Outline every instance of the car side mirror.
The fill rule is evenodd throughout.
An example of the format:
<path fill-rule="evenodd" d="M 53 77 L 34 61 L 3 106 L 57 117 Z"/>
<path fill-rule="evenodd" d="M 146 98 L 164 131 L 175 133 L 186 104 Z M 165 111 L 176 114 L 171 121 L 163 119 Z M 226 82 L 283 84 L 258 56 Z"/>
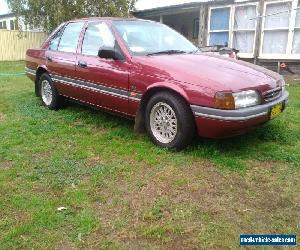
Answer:
<path fill-rule="evenodd" d="M 124 57 L 119 51 L 112 47 L 103 47 L 101 48 L 100 48 L 98 52 L 98 56 L 101 58 L 109 59 L 120 60 L 124 60 Z"/>

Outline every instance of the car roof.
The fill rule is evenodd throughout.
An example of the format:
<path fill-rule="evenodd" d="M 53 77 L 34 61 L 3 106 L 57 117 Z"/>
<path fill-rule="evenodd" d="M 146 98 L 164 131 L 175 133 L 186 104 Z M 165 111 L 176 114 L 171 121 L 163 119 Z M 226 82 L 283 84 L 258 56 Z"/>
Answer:
<path fill-rule="evenodd" d="M 122 17 L 86 17 L 84 18 L 79 18 L 71 20 L 70 20 L 71 22 L 82 21 L 93 21 L 97 20 L 106 21 L 150 21 L 148 20 L 135 18 L 133 17 L 126 18 Z"/>

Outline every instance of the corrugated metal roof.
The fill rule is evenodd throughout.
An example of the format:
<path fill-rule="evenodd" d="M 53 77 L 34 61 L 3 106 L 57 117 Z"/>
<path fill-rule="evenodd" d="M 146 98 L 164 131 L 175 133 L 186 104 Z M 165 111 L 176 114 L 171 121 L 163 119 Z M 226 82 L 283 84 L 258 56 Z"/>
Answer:
<path fill-rule="evenodd" d="M 137 1 L 136 6 L 136 11 L 142 11 L 155 9 L 167 7 L 176 6 L 181 6 L 186 4 L 201 3 L 206 2 L 213 1 L 215 0 L 180 0 L 174 1 L 176 0 L 171 1 L 167 1 L 161 0 L 160 1 L 156 0 L 157 1 L 153 0 L 149 2 L 151 2 L 151 4 L 142 4 L 145 5 L 143 8 L 139 7 L 139 1 Z M 154 7 L 148 7 L 146 6 L 152 6 Z M 145 0 L 143 3 L 146 2 Z"/>
<path fill-rule="evenodd" d="M 7 13 L 9 14 L 4 14 L 0 15 L 1 20 L 3 18 L 7 18 L 14 17 L 14 14 L 12 13 Z"/>
<path fill-rule="evenodd" d="M 233 0 L 201 0 L 197 1 L 193 1 L 181 4 L 166 4 L 166 6 L 163 6 L 152 8 L 140 10 L 135 10 L 131 12 L 134 16 L 141 17 L 151 15 L 161 14 L 173 12 L 175 13 L 177 9 L 178 10 L 186 10 L 196 8 L 204 4 L 215 2 L 223 2 L 230 3 L 235 1 Z"/>

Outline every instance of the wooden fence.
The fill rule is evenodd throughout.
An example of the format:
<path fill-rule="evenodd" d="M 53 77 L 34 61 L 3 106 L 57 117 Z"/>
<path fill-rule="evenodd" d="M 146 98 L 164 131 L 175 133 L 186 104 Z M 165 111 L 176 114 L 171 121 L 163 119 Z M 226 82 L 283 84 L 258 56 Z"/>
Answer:
<path fill-rule="evenodd" d="M 39 48 L 44 41 L 47 37 L 47 34 L 42 32 L 22 32 L 11 30 L 0 30 L 0 61 L 5 61 L 24 60 L 25 58 L 27 48 Z"/>

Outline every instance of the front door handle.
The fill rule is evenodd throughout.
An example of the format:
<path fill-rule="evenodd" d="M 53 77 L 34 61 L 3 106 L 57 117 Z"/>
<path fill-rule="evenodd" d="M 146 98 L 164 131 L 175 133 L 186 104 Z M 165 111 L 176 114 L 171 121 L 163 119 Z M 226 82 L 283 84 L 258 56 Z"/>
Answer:
<path fill-rule="evenodd" d="M 87 66 L 87 62 L 83 61 L 78 61 L 78 66 L 84 68 L 88 67 Z"/>
<path fill-rule="evenodd" d="M 51 62 L 53 61 L 53 58 L 51 56 L 47 56 L 47 60 Z"/>

